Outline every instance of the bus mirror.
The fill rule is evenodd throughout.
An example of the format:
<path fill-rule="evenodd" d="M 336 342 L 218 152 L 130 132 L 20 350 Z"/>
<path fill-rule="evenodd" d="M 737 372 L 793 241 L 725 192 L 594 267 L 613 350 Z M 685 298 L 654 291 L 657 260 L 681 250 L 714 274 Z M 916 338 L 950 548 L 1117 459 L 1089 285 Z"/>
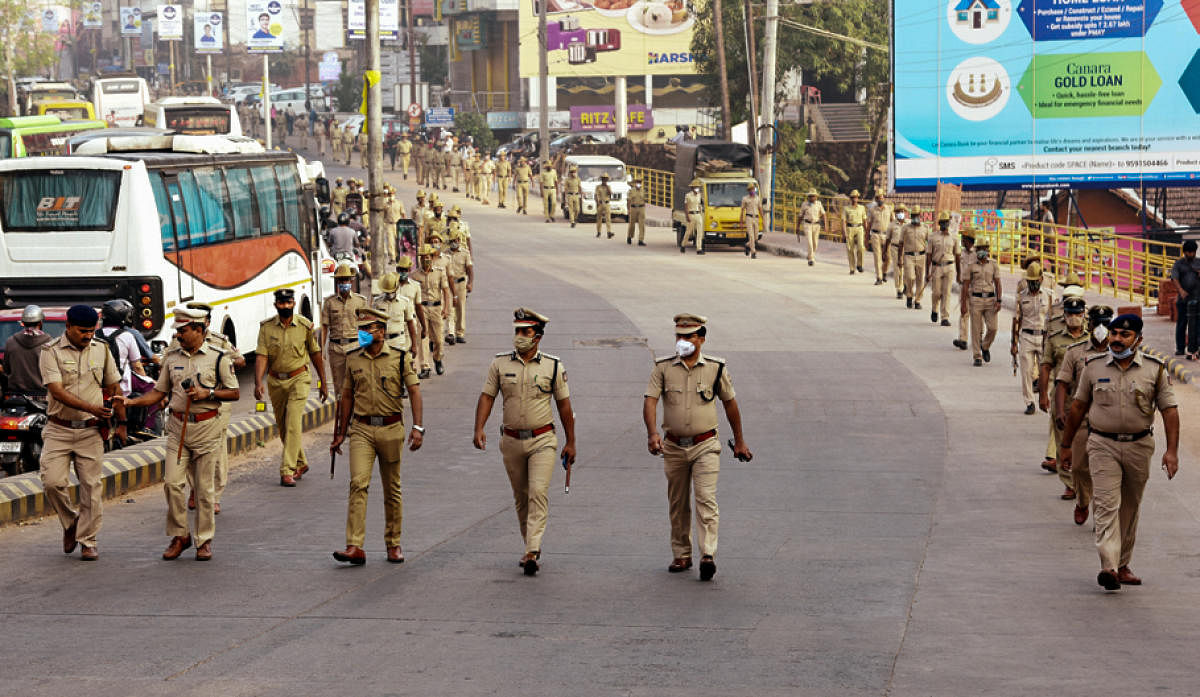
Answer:
<path fill-rule="evenodd" d="M 328 179 L 324 177 L 318 177 L 316 180 L 316 196 L 318 201 L 323 204 L 328 204 L 330 201 L 330 191 Z"/>

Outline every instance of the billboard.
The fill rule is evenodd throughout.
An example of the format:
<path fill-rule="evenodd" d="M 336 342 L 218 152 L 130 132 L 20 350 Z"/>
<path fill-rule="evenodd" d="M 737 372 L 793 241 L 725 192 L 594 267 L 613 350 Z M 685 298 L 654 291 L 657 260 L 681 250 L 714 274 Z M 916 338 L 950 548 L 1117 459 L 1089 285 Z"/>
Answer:
<path fill-rule="evenodd" d="M 931 189 L 939 180 L 974 188 L 1059 187 L 1125 187 L 1143 183 L 1156 185 L 1193 184 L 1200 181 L 1200 5 L 1160 0 L 941 0 L 894 0 L 893 65 L 894 95 L 891 176 L 897 189 Z"/>
<path fill-rule="evenodd" d="M 553 76 L 674 75 L 696 73 L 696 68 L 690 46 L 698 14 L 705 6 L 705 0 L 519 0 L 519 32 L 522 37 L 536 37 L 538 26 L 538 2 L 547 1 L 547 42 L 549 74 Z M 538 75 L 539 41 L 521 40 L 519 49 L 520 73 L 524 78 Z"/>
<path fill-rule="evenodd" d="M 282 13 L 283 9 L 281 0 L 246 0 L 246 23 L 247 51 L 253 53 L 269 53 L 282 52 L 285 39 Z"/>
<path fill-rule="evenodd" d="M 399 0 L 379 0 L 380 40 L 396 40 L 399 35 Z M 366 39 L 366 13 L 365 0 L 348 0 L 347 7 L 347 23 L 348 37 L 352 39 Z"/>
<path fill-rule="evenodd" d="M 124 37 L 142 36 L 142 26 L 141 11 L 139 7 L 120 7 L 119 11 L 121 28 L 120 35 Z"/>
<path fill-rule="evenodd" d="M 221 53 L 223 45 L 223 14 L 219 12 L 210 12 L 196 10 L 194 16 L 194 41 L 196 53 L 203 54 L 210 54 Z"/>
<path fill-rule="evenodd" d="M 97 28 L 103 26 L 103 19 L 102 15 L 103 9 L 102 3 L 98 1 L 83 2 L 82 9 L 83 9 L 82 26 L 89 28 Z"/>
<path fill-rule="evenodd" d="M 598 131 L 615 131 L 616 127 L 615 107 L 609 105 L 600 105 L 596 106 L 569 106 L 570 124 L 570 131 L 575 132 Z M 629 104 L 627 108 L 627 126 L 629 130 L 648 130 L 654 125 L 651 111 L 643 104 Z"/>
<path fill-rule="evenodd" d="M 167 4 L 157 6 L 159 40 L 176 40 L 181 41 L 183 37 L 184 14 L 181 5 L 173 4 Z"/>

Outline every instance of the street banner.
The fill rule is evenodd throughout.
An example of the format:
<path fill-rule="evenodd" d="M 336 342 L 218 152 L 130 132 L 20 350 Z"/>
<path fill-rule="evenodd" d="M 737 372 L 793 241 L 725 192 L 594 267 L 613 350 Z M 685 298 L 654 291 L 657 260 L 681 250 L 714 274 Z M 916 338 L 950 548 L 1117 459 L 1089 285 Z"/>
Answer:
<path fill-rule="evenodd" d="M 222 52 L 223 44 L 223 14 L 219 12 L 210 12 L 197 10 L 194 17 L 194 41 L 196 54 L 216 54 Z"/>
<path fill-rule="evenodd" d="M 381 40 L 396 40 L 399 35 L 399 0 L 380 0 L 379 10 L 380 36 Z M 366 15 L 365 0 L 348 0 L 347 7 L 347 23 L 348 39 L 366 39 Z"/>
<path fill-rule="evenodd" d="M 158 29 L 158 38 L 162 40 L 183 41 L 183 23 L 184 14 L 182 10 L 182 5 L 173 4 L 157 5 Z"/>
<path fill-rule="evenodd" d="M 696 73 L 695 59 L 691 51 L 691 43 L 698 16 L 707 6 L 707 0 L 519 0 L 519 32 L 522 37 L 536 37 L 538 26 L 538 2 L 547 1 L 547 53 L 550 76 L 676 75 Z M 524 78 L 537 76 L 539 68 L 539 41 L 522 39 L 519 49 L 520 73 Z"/>
<path fill-rule="evenodd" d="M 615 108 L 610 105 L 600 105 L 596 106 L 569 106 L 570 124 L 570 131 L 575 132 L 598 131 L 615 131 L 616 125 Z M 648 130 L 654 125 L 651 110 L 641 104 L 628 104 L 627 109 L 627 130 Z"/>
<path fill-rule="evenodd" d="M 98 1 L 92 1 L 82 3 L 83 14 L 82 19 L 82 26 L 89 28 L 97 28 L 103 26 L 102 7 L 102 3 Z"/>
<path fill-rule="evenodd" d="M 247 0 L 246 9 L 247 51 L 253 53 L 275 53 L 282 52 L 285 39 L 282 15 L 283 9 L 281 0 Z"/>
<path fill-rule="evenodd" d="M 120 7 L 119 12 L 121 28 L 120 35 L 124 37 L 142 36 L 142 26 L 141 11 L 139 7 Z"/>

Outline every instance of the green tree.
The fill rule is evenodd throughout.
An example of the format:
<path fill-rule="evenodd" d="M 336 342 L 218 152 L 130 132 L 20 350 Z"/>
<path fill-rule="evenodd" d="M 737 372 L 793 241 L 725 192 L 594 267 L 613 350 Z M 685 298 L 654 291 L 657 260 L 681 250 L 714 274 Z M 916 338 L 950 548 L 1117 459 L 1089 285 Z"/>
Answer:
<path fill-rule="evenodd" d="M 491 152 L 497 146 L 497 142 L 492 131 L 487 125 L 485 115 L 473 112 L 460 112 L 455 114 L 455 127 L 461 137 L 469 136 L 473 137 L 476 148 L 484 152 Z"/>
<path fill-rule="evenodd" d="M 441 46 L 430 46 L 423 43 L 419 48 L 420 66 L 419 70 L 423 81 L 431 85 L 442 85 L 446 83 L 448 73 L 447 56 L 447 47 Z"/>
<path fill-rule="evenodd" d="M 363 76 L 344 67 L 333 92 L 333 96 L 337 111 L 346 112 L 358 111 L 362 100 Z"/>
<path fill-rule="evenodd" d="M 0 51 L 0 72 L 5 78 L 7 85 L 9 115 L 17 115 L 17 99 L 15 81 L 16 76 L 43 74 L 55 62 L 54 36 L 41 31 L 40 19 L 37 12 L 29 12 L 33 6 L 24 0 L 0 0 L 0 42 L 4 42 Z"/>

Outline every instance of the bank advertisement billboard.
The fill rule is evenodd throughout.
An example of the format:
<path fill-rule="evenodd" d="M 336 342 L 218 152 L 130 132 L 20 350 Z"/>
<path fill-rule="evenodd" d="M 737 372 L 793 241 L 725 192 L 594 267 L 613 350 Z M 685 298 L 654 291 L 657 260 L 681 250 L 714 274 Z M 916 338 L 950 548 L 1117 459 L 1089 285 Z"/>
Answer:
<path fill-rule="evenodd" d="M 223 13 L 197 10 L 194 14 L 194 43 L 196 53 L 203 54 L 221 53 L 223 46 Z"/>
<path fill-rule="evenodd" d="M 283 6 L 280 0 L 248 0 L 246 4 L 246 42 L 248 53 L 271 53 L 282 52 L 286 37 L 282 18 Z"/>
<path fill-rule="evenodd" d="M 1173 0 L 941 0 L 894 0 L 893 47 L 894 95 L 891 175 L 897 189 L 933 189 L 939 180 L 972 188 L 1063 187 L 1117 187 L 1200 183 L 1200 2 Z"/>
<path fill-rule="evenodd" d="M 519 0 L 519 32 L 522 37 L 533 37 L 519 42 L 520 72 L 523 77 L 535 77 L 539 72 L 538 3 L 547 2 L 547 43 L 549 75 L 556 76 L 676 75 L 696 73 L 694 60 L 690 47 L 697 16 L 706 0 Z"/>

